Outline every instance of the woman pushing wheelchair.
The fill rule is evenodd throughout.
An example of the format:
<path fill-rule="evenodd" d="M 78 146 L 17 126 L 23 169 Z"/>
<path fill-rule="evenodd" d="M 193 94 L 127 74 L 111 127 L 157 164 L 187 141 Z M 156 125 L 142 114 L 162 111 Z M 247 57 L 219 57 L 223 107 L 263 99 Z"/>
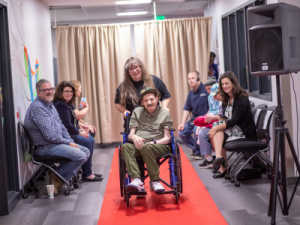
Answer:
<path fill-rule="evenodd" d="M 125 62 L 124 69 L 124 77 L 123 81 L 119 86 L 116 91 L 115 101 L 115 105 L 118 111 L 122 113 L 125 119 L 127 113 L 131 114 L 134 109 L 139 106 L 138 101 L 139 96 L 142 89 L 149 87 L 157 89 L 160 93 L 160 97 L 159 99 L 162 103 L 162 107 L 168 108 L 171 96 L 165 85 L 161 79 L 156 76 L 149 74 L 146 69 L 144 64 L 139 58 L 135 57 L 131 57 Z"/>

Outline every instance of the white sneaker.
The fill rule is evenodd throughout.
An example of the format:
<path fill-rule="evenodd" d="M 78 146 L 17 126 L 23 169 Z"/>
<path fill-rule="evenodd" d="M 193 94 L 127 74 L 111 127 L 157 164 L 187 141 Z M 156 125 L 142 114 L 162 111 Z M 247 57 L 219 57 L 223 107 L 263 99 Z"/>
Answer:
<path fill-rule="evenodd" d="M 153 183 L 152 181 L 152 185 L 155 193 L 160 193 L 165 191 L 164 187 L 162 185 L 159 181 L 154 181 Z"/>
<path fill-rule="evenodd" d="M 142 191 L 140 190 L 144 189 L 144 183 L 139 179 L 141 178 L 135 178 L 131 183 L 127 185 L 127 191 Z"/>

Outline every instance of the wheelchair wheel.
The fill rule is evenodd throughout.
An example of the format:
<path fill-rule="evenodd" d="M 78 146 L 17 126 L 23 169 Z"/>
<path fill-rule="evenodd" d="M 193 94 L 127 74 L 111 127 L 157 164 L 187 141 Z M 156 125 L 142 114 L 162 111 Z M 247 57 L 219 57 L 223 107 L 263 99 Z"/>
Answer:
<path fill-rule="evenodd" d="M 121 196 L 122 198 L 125 194 L 125 169 L 124 164 L 121 153 L 121 147 L 119 147 L 119 172 L 120 186 L 120 190 Z"/>
<path fill-rule="evenodd" d="M 181 193 L 183 192 L 182 177 L 182 166 L 180 150 L 178 143 L 176 143 L 176 154 L 177 158 L 176 163 L 176 167 L 177 183 L 178 181 L 177 187 L 179 192 Z M 179 196 L 179 193 L 178 194 Z"/>

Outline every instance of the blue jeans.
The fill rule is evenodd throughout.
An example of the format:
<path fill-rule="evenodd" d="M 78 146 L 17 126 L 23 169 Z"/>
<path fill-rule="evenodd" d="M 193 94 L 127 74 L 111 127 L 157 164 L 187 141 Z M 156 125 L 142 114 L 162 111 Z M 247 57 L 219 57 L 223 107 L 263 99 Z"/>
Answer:
<path fill-rule="evenodd" d="M 210 136 L 206 134 L 210 131 L 210 128 L 203 128 L 201 129 L 200 130 L 198 136 L 200 144 L 200 147 L 201 155 L 211 155 L 211 151 L 212 147 L 211 143 L 208 142 L 209 137 Z"/>
<path fill-rule="evenodd" d="M 182 140 L 188 147 L 192 148 L 194 154 L 199 154 L 200 152 L 200 148 L 198 144 L 197 145 L 196 132 L 197 127 L 193 125 L 194 118 L 192 118 L 185 124 L 184 129 L 184 130 L 178 132 L 179 136 Z M 194 138 L 193 139 L 192 134 L 194 134 Z"/>
<path fill-rule="evenodd" d="M 85 147 L 78 145 L 79 148 L 75 148 L 65 144 L 49 144 L 51 145 L 46 145 L 42 146 L 35 150 L 35 155 L 40 156 L 54 156 L 66 158 L 70 159 L 72 161 L 65 163 L 61 163 L 58 167 L 56 171 L 64 178 L 68 181 L 74 176 L 75 176 L 80 167 L 87 161 L 90 155 L 90 154 L 89 150 Z"/>
<path fill-rule="evenodd" d="M 89 152 L 90 152 L 90 156 L 88 160 L 82 165 L 83 174 L 82 175 L 83 177 L 87 177 L 91 175 L 92 173 L 92 159 L 94 143 L 95 143 L 94 138 L 90 135 L 89 134 L 89 138 L 86 138 L 81 135 L 77 135 L 77 141 L 76 143 L 85 147 L 88 148 Z"/>

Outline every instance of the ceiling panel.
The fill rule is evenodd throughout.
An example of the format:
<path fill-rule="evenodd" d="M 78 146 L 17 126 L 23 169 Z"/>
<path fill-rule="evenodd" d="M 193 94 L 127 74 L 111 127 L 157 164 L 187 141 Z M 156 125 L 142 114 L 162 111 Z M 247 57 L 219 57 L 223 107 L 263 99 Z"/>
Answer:
<path fill-rule="evenodd" d="M 86 14 L 81 7 L 77 9 L 72 9 L 56 10 L 56 15 L 63 21 L 74 21 L 89 20 L 88 16 Z M 54 13 L 53 16 L 55 15 Z"/>
<path fill-rule="evenodd" d="M 99 6 L 97 7 L 86 7 L 84 8 L 87 13 L 88 13 L 89 17 L 93 20 L 112 19 L 117 18 L 116 11 L 116 6 L 105 6 L 99 7 Z"/>
<path fill-rule="evenodd" d="M 205 15 L 204 14 L 204 9 L 198 8 L 200 9 L 195 9 L 183 10 L 177 11 L 172 15 L 175 16 L 182 16 L 180 15 L 189 16 L 198 16 L 196 17 L 201 16 Z"/>
<path fill-rule="evenodd" d="M 46 5 L 51 6 L 70 6 L 79 5 L 78 1 L 76 0 L 42 0 Z"/>
<path fill-rule="evenodd" d="M 148 13 L 142 17 L 153 17 L 153 4 L 118 5 L 114 5 L 114 0 L 41 0 L 50 6 L 56 6 L 60 7 L 64 6 L 64 8 L 69 6 L 69 9 L 56 9 L 56 22 L 62 22 L 83 21 L 94 20 L 92 21 L 101 20 L 106 20 L 126 18 L 131 18 L 140 17 L 142 15 L 130 16 L 117 16 L 116 14 L 119 12 L 131 12 L 147 11 Z M 175 16 L 203 16 L 204 10 L 208 4 L 208 0 L 201 0 L 197 1 L 187 0 L 155 0 L 156 4 L 156 15 Z M 54 22 L 55 20 L 55 16 L 54 10 L 51 10 L 51 21 Z"/>
<path fill-rule="evenodd" d="M 171 3 L 173 4 L 167 3 L 158 3 L 160 4 L 156 4 L 156 14 L 159 15 L 171 15 L 180 7 L 182 3 Z"/>
<path fill-rule="evenodd" d="M 189 2 L 184 2 L 179 9 L 180 11 L 183 10 L 197 9 L 202 8 L 202 9 L 207 7 L 208 6 L 208 2 L 198 1 L 193 1 Z"/>

